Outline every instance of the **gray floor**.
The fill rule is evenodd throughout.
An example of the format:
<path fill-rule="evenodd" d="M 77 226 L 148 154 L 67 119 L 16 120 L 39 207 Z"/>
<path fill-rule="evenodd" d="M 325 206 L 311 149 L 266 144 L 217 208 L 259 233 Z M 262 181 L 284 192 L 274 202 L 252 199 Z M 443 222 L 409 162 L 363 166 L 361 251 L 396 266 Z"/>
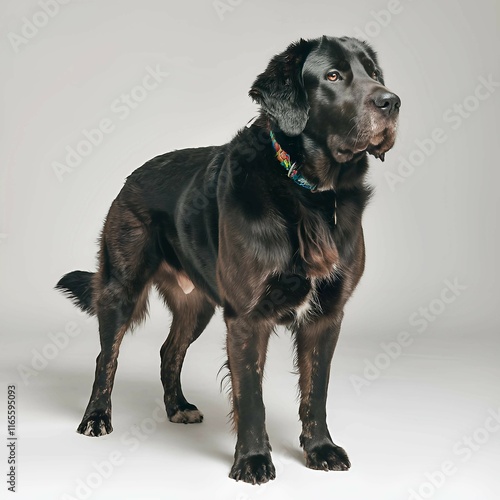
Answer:
<path fill-rule="evenodd" d="M 75 431 L 89 394 L 98 346 L 94 320 L 88 321 L 62 305 L 62 326 L 73 320 L 82 331 L 44 367 L 33 360 L 31 349 L 50 354 L 48 328 L 37 332 L 28 349 L 21 338 L 10 347 L 18 358 L 2 363 L 3 380 L 16 380 L 20 364 L 27 384 L 18 382 L 19 454 L 19 498 L 84 498 L 87 490 L 97 499 L 123 498 L 132 499 L 190 498 L 244 499 L 249 498 L 301 498 L 317 494 L 346 499 L 374 498 L 388 500 L 412 497 L 411 490 L 417 491 L 422 499 L 431 491 L 436 498 L 457 499 L 496 499 L 500 491 L 496 470 L 500 453 L 499 432 L 484 430 L 492 414 L 500 422 L 498 350 L 490 330 L 477 328 L 472 341 L 468 334 L 457 334 L 449 319 L 460 307 L 459 303 L 422 335 L 413 334 L 415 342 L 396 359 L 384 364 L 379 343 L 390 343 L 398 332 L 390 328 L 367 332 L 369 326 L 353 318 L 347 321 L 334 361 L 328 407 L 330 428 L 335 441 L 346 448 L 354 466 L 346 473 L 312 471 L 306 468 L 298 444 L 299 425 L 297 416 L 296 387 L 289 334 L 283 330 L 271 340 L 265 387 L 268 426 L 278 478 L 274 482 L 257 488 L 227 479 L 234 443 L 227 417 L 229 406 L 216 375 L 224 359 L 222 318 L 214 318 L 207 331 L 191 349 L 184 370 L 185 393 L 205 413 L 205 421 L 197 426 L 167 423 L 161 403 L 162 394 L 158 374 L 158 349 L 164 336 L 167 314 L 155 300 L 150 322 L 124 341 L 113 399 L 114 433 L 101 439 L 79 436 Z M 363 371 L 369 360 L 381 368 L 378 379 L 374 369 L 363 380 Z M 34 366 L 37 376 L 23 370 Z M 450 337 L 455 341 L 450 349 Z"/>

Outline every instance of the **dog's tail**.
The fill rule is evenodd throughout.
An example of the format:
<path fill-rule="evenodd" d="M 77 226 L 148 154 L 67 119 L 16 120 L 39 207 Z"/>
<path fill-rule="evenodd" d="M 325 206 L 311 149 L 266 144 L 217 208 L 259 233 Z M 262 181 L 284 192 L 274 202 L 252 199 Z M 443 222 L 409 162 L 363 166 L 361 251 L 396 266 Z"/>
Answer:
<path fill-rule="evenodd" d="M 75 305 L 76 305 L 85 312 L 91 315 L 95 314 L 92 298 L 93 288 L 92 284 L 94 273 L 83 271 L 74 271 L 65 275 L 60 279 L 55 288 L 61 291 L 73 301 Z"/>

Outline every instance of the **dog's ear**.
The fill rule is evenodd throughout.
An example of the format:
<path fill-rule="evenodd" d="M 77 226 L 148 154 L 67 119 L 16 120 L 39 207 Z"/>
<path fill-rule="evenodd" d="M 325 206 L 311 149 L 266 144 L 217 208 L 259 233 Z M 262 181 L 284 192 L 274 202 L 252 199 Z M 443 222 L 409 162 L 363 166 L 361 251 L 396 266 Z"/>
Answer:
<path fill-rule="evenodd" d="M 302 71 L 304 62 L 311 49 L 311 42 L 302 39 L 298 42 L 293 43 L 282 53 L 277 55 L 272 59 L 264 72 L 258 76 L 249 92 L 249 96 L 260 105 L 262 109 L 276 121 L 280 129 L 288 136 L 298 136 L 304 129 L 308 120 L 309 106 L 307 97 L 303 84 Z"/>

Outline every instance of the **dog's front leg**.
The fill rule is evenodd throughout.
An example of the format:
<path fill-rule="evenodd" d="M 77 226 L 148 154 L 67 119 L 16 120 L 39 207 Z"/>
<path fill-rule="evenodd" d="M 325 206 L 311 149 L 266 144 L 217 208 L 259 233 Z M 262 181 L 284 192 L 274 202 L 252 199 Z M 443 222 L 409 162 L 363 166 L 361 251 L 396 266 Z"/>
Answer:
<path fill-rule="evenodd" d="M 311 323 L 300 325 L 296 331 L 297 362 L 299 371 L 299 383 L 301 394 L 299 413 L 302 423 L 302 432 L 300 438 L 300 442 L 305 454 L 307 467 L 322 470 L 346 470 L 351 466 L 346 453 L 342 448 L 334 444 L 330 435 L 326 420 L 326 403 L 331 361 L 340 332 L 341 316 L 334 319 L 323 317 Z"/>
<path fill-rule="evenodd" d="M 275 478 L 275 469 L 271 459 L 269 439 L 265 427 L 265 411 L 262 395 L 262 378 L 268 342 L 272 327 L 269 323 L 245 317 L 229 317 L 226 311 L 228 365 L 230 372 L 232 388 L 233 420 L 237 434 L 237 442 L 235 452 L 235 459 L 230 474 L 231 478 L 255 484 L 263 483 Z"/>

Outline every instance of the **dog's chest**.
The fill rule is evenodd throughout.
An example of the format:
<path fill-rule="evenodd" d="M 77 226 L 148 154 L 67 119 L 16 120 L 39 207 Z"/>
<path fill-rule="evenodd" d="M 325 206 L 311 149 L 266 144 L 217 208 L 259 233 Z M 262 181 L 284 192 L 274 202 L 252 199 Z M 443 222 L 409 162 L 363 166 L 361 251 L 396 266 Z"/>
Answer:
<path fill-rule="evenodd" d="M 294 314 L 296 323 L 306 322 L 324 313 L 322 306 L 330 295 L 335 296 L 337 288 L 342 286 L 343 276 L 350 273 L 352 268 L 356 267 L 356 260 L 361 253 L 360 248 L 362 244 L 361 218 L 362 210 L 356 210 L 356 206 L 346 206 L 345 202 L 332 207 L 330 211 L 312 212 L 303 213 L 296 226 L 297 236 L 297 246 L 293 250 L 295 256 L 297 268 L 301 270 L 308 286 L 299 299 L 294 293 L 290 293 L 290 298 L 289 305 Z"/>
<path fill-rule="evenodd" d="M 332 275 L 343 269 L 349 268 L 354 264 L 363 243 L 361 222 L 365 203 L 365 192 L 354 191 L 350 193 L 343 193 L 328 201 L 328 205 L 320 210 L 302 210 L 298 217 L 297 230 L 297 253 L 301 258 L 308 278 L 329 279 Z"/>
<path fill-rule="evenodd" d="M 303 322 L 315 315 L 321 312 L 321 307 L 319 301 L 317 290 L 317 279 L 312 278 L 311 283 L 311 288 L 308 294 L 304 298 L 303 302 L 299 306 L 295 308 L 295 321 L 299 323 Z"/>
<path fill-rule="evenodd" d="M 296 225 L 296 246 L 294 253 L 306 275 L 314 284 L 316 279 L 328 279 L 341 265 L 343 251 L 339 244 L 351 245 L 351 235 L 347 233 L 348 227 L 340 221 L 341 212 L 333 202 L 331 206 L 318 210 L 308 210 L 300 207 Z"/>

